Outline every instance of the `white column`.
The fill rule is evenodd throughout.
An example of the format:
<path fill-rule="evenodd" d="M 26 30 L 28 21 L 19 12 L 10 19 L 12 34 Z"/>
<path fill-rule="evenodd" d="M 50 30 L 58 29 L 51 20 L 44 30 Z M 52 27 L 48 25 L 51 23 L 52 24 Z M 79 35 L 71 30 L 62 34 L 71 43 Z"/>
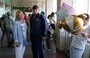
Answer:
<path fill-rule="evenodd" d="M 58 27 L 59 21 L 57 19 L 56 30 L 56 48 L 60 50 L 60 29 Z M 59 10 L 61 5 L 61 0 L 57 0 L 57 10 Z"/>
<path fill-rule="evenodd" d="M 46 3 L 45 7 L 46 5 L 46 11 L 47 15 L 49 15 L 53 12 L 56 12 L 57 10 L 57 0 L 47 0 Z"/>

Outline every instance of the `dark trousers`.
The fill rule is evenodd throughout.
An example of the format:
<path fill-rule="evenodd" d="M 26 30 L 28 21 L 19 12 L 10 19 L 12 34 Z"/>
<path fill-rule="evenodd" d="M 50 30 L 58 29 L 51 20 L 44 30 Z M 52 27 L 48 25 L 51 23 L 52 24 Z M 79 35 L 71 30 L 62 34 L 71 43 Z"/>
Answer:
<path fill-rule="evenodd" d="M 33 58 L 44 58 L 43 51 L 43 47 L 42 40 L 40 40 L 40 37 L 34 38 L 36 37 L 31 38 L 34 39 L 34 40 L 31 40 L 32 48 Z M 37 40 L 35 40 L 35 39 L 36 39 Z"/>
<path fill-rule="evenodd" d="M 3 31 L 2 29 L 2 36 L 0 42 L 1 40 L 1 44 L 3 44 L 3 41 L 6 34 L 4 29 Z"/>
<path fill-rule="evenodd" d="M 48 49 L 52 48 L 50 46 L 50 40 L 49 36 L 46 40 L 46 44 Z"/>
<path fill-rule="evenodd" d="M 7 28 L 6 33 L 7 39 L 8 47 L 12 47 L 14 43 L 13 36 L 13 31 L 8 29 Z"/>

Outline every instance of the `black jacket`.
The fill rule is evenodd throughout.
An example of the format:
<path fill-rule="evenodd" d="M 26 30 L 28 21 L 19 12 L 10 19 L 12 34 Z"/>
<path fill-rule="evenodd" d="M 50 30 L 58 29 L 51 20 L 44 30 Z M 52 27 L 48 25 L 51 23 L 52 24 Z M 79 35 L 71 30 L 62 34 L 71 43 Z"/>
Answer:
<path fill-rule="evenodd" d="M 35 15 L 33 13 L 30 19 L 30 35 L 33 36 L 45 36 L 45 32 L 46 28 L 45 19 L 43 16 L 44 15 L 39 14 Z"/>

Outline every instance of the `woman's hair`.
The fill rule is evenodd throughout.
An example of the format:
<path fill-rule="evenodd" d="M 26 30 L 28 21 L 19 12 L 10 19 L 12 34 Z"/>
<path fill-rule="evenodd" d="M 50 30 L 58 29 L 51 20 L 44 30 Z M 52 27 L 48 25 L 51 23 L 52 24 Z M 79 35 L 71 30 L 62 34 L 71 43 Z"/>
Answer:
<path fill-rule="evenodd" d="M 84 19 L 90 20 L 89 19 L 89 14 L 84 13 L 84 15 L 88 16 Z"/>
<path fill-rule="evenodd" d="M 81 14 L 77 16 L 79 17 L 88 21 L 89 21 L 89 15 L 85 13 Z"/>
<path fill-rule="evenodd" d="M 54 17 L 55 13 L 53 11 L 50 16 L 50 17 Z"/>
<path fill-rule="evenodd" d="M 48 18 L 49 20 L 50 16 L 49 14 L 47 18 Z"/>
<path fill-rule="evenodd" d="M 20 10 L 19 9 L 16 13 L 16 19 L 20 19 L 18 17 L 19 13 L 23 12 Z"/>
<path fill-rule="evenodd" d="M 85 13 L 82 14 L 77 16 L 83 19 L 84 21 L 85 19 L 84 23 L 84 26 L 88 24 L 89 20 L 89 15 Z"/>

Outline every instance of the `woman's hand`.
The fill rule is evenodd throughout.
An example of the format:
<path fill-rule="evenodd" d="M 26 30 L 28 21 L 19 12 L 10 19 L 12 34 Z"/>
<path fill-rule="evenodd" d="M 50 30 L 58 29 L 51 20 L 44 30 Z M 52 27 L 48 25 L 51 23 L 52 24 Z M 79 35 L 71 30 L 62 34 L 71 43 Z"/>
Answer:
<path fill-rule="evenodd" d="M 80 34 L 84 35 L 82 36 L 86 38 L 88 37 L 88 34 L 83 32 Z"/>
<path fill-rule="evenodd" d="M 75 35 L 76 33 L 74 30 L 70 33 L 73 34 Z"/>
<path fill-rule="evenodd" d="M 62 21 L 60 21 L 58 27 L 60 30 L 63 26 L 62 25 Z"/>
<path fill-rule="evenodd" d="M 20 42 L 15 42 L 15 46 L 18 47 L 20 46 Z"/>

